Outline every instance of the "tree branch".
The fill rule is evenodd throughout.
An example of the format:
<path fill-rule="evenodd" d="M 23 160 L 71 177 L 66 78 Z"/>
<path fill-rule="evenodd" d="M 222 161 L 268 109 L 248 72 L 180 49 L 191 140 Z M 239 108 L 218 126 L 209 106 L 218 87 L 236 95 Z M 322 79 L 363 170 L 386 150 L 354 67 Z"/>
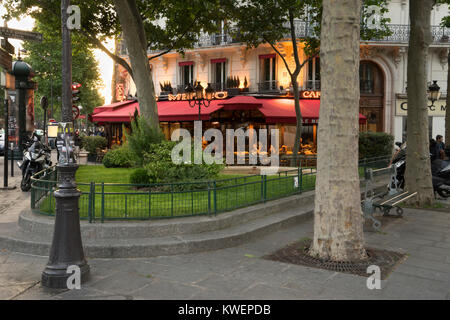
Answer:
<path fill-rule="evenodd" d="M 275 51 L 281 58 L 284 63 L 287 70 L 291 77 L 293 75 L 291 71 L 285 58 L 284 57 L 275 46 L 272 42 L 268 41 L 266 37 L 263 36 L 263 39 L 271 45 L 271 46 Z"/>
<path fill-rule="evenodd" d="M 104 52 L 114 61 L 118 64 L 125 68 L 132 78 L 134 78 L 133 76 L 133 72 L 131 67 L 127 62 L 126 60 L 116 55 L 108 50 L 102 43 L 99 39 L 92 36 L 84 30 L 81 30 L 81 32 L 89 41 L 90 42 Z"/>

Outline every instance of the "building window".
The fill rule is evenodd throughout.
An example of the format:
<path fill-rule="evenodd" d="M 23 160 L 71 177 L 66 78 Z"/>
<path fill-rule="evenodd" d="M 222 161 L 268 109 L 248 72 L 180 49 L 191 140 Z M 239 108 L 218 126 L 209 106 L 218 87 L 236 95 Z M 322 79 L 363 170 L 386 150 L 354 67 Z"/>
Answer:
<path fill-rule="evenodd" d="M 259 68 L 260 72 L 260 76 L 259 91 L 273 91 L 277 89 L 276 72 L 276 58 L 275 54 L 271 54 L 267 55 L 260 55 L 260 66 Z"/>
<path fill-rule="evenodd" d="M 306 85 L 306 89 L 309 90 L 320 90 L 320 58 L 318 57 L 311 60 L 313 61 L 308 62 L 308 71 Z"/>
<path fill-rule="evenodd" d="M 374 72 L 373 65 L 369 63 L 361 62 L 360 69 L 360 92 L 362 93 L 369 94 L 373 94 L 374 92 Z"/>
<path fill-rule="evenodd" d="M 193 65 L 187 65 L 181 67 L 181 84 L 184 85 L 193 84 Z"/>
<path fill-rule="evenodd" d="M 212 61 L 211 59 L 212 80 L 212 84 L 213 88 L 217 91 L 222 91 L 226 89 L 227 65 L 227 60 L 225 59 L 213 59 Z"/>
<path fill-rule="evenodd" d="M 177 88 L 178 93 L 183 93 L 185 88 L 188 84 L 194 85 L 194 66 L 192 61 L 187 61 L 189 62 L 180 62 L 179 64 L 180 76 L 180 82 Z"/>

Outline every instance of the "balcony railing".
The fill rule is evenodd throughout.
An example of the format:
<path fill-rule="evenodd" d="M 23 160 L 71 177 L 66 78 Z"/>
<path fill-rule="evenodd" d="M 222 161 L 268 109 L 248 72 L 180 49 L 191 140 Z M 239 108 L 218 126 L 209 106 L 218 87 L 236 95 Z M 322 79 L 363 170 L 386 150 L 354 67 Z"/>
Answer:
<path fill-rule="evenodd" d="M 278 85 L 278 81 L 274 80 L 270 80 L 272 81 L 266 81 L 258 83 L 258 92 L 262 93 L 265 92 L 278 92 L 279 90 Z"/>
<path fill-rule="evenodd" d="M 239 39 L 233 38 L 227 33 L 220 34 L 204 34 L 198 37 L 198 41 L 194 46 L 194 48 L 225 46 L 237 43 L 241 43 Z M 394 24 L 389 24 L 388 27 L 391 32 L 391 35 L 380 38 L 375 38 L 368 40 L 364 40 L 364 42 L 379 42 L 402 43 L 408 43 L 409 39 L 410 25 Z M 434 44 L 441 43 L 449 43 L 450 32 L 450 28 L 447 28 L 439 26 L 432 26 L 432 36 Z M 298 20 L 295 23 L 295 29 L 297 37 L 318 37 L 314 31 L 313 25 L 312 25 L 307 22 Z M 290 34 L 286 33 L 286 39 L 290 38 Z M 160 51 L 158 50 L 154 51 L 149 51 L 149 53 L 155 53 Z M 127 50 L 122 50 L 123 52 Z"/>
<path fill-rule="evenodd" d="M 304 89 L 309 90 L 321 90 L 320 80 L 309 80 L 305 82 Z"/>
<path fill-rule="evenodd" d="M 218 82 L 220 83 L 211 83 L 211 87 L 216 91 L 223 91 L 227 89 L 226 83 L 222 83 Z"/>

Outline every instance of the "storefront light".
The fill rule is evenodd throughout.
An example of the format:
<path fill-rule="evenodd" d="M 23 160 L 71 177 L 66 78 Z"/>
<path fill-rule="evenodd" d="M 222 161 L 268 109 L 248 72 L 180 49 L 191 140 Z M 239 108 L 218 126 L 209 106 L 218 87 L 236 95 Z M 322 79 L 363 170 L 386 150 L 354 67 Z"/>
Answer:
<path fill-rule="evenodd" d="M 193 100 L 195 94 L 194 89 L 191 84 L 188 84 L 185 89 L 185 93 L 188 100 Z"/>
<path fill-rule="evenodd" d="M 433 84 L 429 86 L 429 99 L 430 99 L 432 103 L 432 107 L 434 104 L 434 102 L 439 100 L 441 95 L 440 88 L 437 84 L 437 80 L 433 80 Z"/>
<path fill-rule="evenodd" d="M 214 89 L 212 88 L 210 83 L 208 83 L 208 85 L 206 89 L 205 90 L 205 99 L 208 100 L 212 100 L 214 96 Z"/>
<path fill-rule="evenodd" d="M 199 80 L 197 83 L 197 85 L 194 89 L 195 91 L 195 95 L 196 99 L 200 100 L 204 98 L 204 94 L 203 91 L 204 89 Z"/>

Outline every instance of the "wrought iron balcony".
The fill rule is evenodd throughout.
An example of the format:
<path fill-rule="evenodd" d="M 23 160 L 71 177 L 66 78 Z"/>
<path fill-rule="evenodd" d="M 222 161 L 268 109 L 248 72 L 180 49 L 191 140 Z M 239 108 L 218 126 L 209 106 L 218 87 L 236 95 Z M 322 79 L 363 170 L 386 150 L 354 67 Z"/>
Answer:
<path fill-rule="evenodd" d="M 200 35 L 197 42 L 194 46 L 194 49 L 208 47 L 226 46 L 238 43 L 240 43 L 239 39 L 231 37 L 231 35 L 227 33 L 223 33 L 219 34 L 204 34 Z M 409 39 L 410 26 L 403 24 L 389 24 L 388 27 L 391 32 L 391 35 L 380 38 L 376 38 L 368 40 L 364 40 L 364 42 L 377 42 L 400 43 L 408 43 Z M 297 20 L 295 23 L 295 29 L 297 37 L 319 37 L 315 33 L 312 25 L 305 21 Z M 450 28 L 447 28 L 439 26 L 432 26 L 432 36 L 434 44 L 443 43 L 449 43 L 450 32 Z M 290 34 L 286 33 L 286 39 L 290 39 Z M 124 47 L 121 51 L 122 54 L 127 51 Z M 148 53 L 156 53 L 160 50 L 150 51 Z M 285 27 L 289 27 L 287 24 Z M 123 41 L 122 45 L 124 45 Z"/>
<path fill-rule="evenodd" d="M 278 81 L 274 80 L 269 80 L 271 81 L 266 81 L 258 83 L 258 92 L 262 93 L 265 92 L 279 92 L 278 83 Z"/>
<path fill-rule="evenodd" d="M 305 82 L 304 87 L 305 90 L 321 90 L 321 87 L 320 80 L 309 80 Z"/>
<path fill-rule="evenodd" d="M 227 83 L 220 82 L 218 83 L 211 83 L 211 87 L 216 91 L 223 91 L 227 89 L 226 84 Z"/>

